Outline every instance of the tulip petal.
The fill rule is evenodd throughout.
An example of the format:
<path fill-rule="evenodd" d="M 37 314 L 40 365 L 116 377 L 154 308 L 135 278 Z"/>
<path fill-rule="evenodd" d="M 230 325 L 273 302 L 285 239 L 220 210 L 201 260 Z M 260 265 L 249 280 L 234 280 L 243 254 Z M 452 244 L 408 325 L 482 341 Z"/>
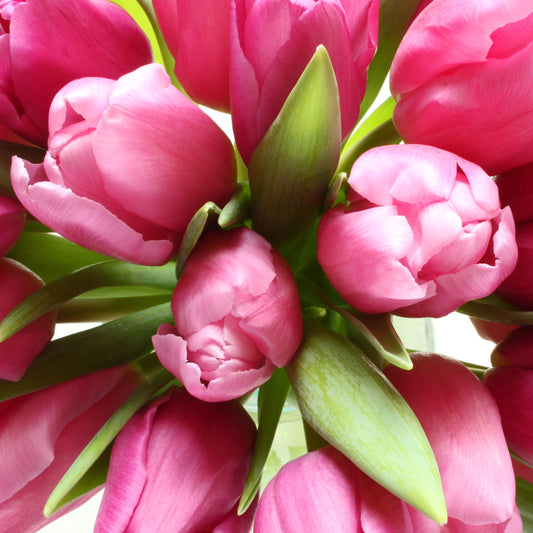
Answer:
<path fill-rule="evenodd" d="M 0 195 L 0 226 L 2 230 L 0 233 L 0 257 L 5 255 L 17 241 L 23 230 L 25 219 L 25 211 L 21 204 L 14 199 L 9 197 Z"/>
<path fill-rule="evenodd" d="M 19 200 L 27 210 L 46 225 L 75 243 L 101 253 L 129 262 L 150 265 L 160 265 L 166 263 L 175 251 L 176 236 L 169 234 L 167 239 L 147 240 L 100 204 L 88 199 L 76 195 L 70 190 L 47 181 L 42 165 L 34 165 L 14 156 L 11 173 L 12 183 Z"/>

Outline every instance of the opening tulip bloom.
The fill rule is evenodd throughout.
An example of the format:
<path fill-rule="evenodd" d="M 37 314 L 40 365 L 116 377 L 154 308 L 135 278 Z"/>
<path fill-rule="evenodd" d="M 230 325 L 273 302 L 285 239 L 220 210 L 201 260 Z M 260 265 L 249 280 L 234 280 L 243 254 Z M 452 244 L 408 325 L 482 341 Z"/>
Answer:
<path fill-rule="evenodd" d="M 15 381 L 20 380 L 30 364 L 41 351 L 51 340 L 54 333 L 56 321 L 56 311 L 54 310 L 42 316 L 9 338 L 0 343 L 0 379 Z M 7 258 L 0 258 L 0 321 L 4 318 L 11 310 L 25 298 L 44 285 L 43 281 L 34 273 L 18 262 Z"/>
<path fill-rule="evenodd" d="M 326 212 L 320 223 L 318 233 L 318 259 L 329 280 L 347 302 L 363 312 L 376 313 L 392 311 L 405 316 L 443 316 L 453 311 L 465 302 L 491 294 L 514 268 L 517 258 L 517 249 L 514 234 L 514 222 L 509 208 L 500 209 L 497 186 L 480 167 L 448 152 L 424 145 L 396 145 L 375 148 L 364 153 L 354 164 L 348 182 L 350 187 L 347 209 L 340 205 Z"/>
<path fill-rule="evenodd" d="M 162 364 L 176 376 L 193 396 L 208 401 L 223 401 L 239 397 L 264 383 L 272 374 L 275 368 L 286 365 L 295 352 L 302 338 L 302 320 L 297 289 L 291 270 L 282 256 L 262 237 L 246 227 L 225 232 L 213 232 L 203 237 L 186 262 L 183 273 L 176 286 L 172 299 L 172 309 L 176 326 L 162 325 L 152 339 L 155 350 Z"/>
<path fill-rule="evenodd" d="M 533 7 L 530 1 L 483 0 L 472 2 L 461 0 L 433 0 L 414 21 L 403 38 L 392 64 L 390 76 L 391 91 L 397 103 L 393 117 L 396 128 L 406 142 L 427 144 L 448 150 L 480 165 L 490 174 L 496 174 L 532 161 L 531 145 L 533 141 L 533 95 L 529 88 L 533 83 Z"/>
<path fill-rule="evenodd" d="M 278 115 L 286 99 L 319 45 L 324 45 L 329 55 L 337 78 L 342 118 L 342 138 L 346 137 L 355 125 L 366 86 L 367 68 L 375 52 L 377 44 L 379 2 L 375 0 L 320 0 L 316 1 L 276 0 L 236 0 L 230 23 L 230 92 L 232 116 L 236 142 L 244 161 L 248 162 L 254 150 Z"/>
<path fill-rule="evenodd" d="M 196 0 L 192 3 L 188 0 L 154 0 L 153 5 L 167 45 L 175 60 L 174 73 L 189 96 L 196 102 L 223 111 L 230 111 L 229 84 L 229 34 L 230 0 Z"/>
<path fill-rule="evenodd" d="M 212 120 L 173 86 L 161 65 L 151 63 L 115 81 L 103 78 L 84 78 L 71 82 L 56 95 L 50 109 L 50 133 L 48 150 L 43 164 L 35 165 L 14 157 L 11 175 L 14 190 L 25 208 L 47 226 L 75 243 L 98 252 L 129 262 L 150 265 L 161 265 L 175 254 L 190 218 L 208 200 L 223 206 L 231 197 L 236 185 L 235 157 L 231 142 Z"/>
<path fill-rule="evenodd" d="M 0 53 L 2 57 L 2 67 L 0 71 L 0 124 L 35 144 L 46 147 L 48 127 L 48 111 L 54 95 L 67 83 L 75 79 L 87 76 L 99 76 L 115 79 L 153 60 L 150 45 L 146 36 L 124 9 L 106 0 L 27 0 L 23 2 L 9 2 L 2 8 L 2 16 L 5 20 L 4 29 L 9 19 L 9 32 L 0 36 Z M 2 134 L 2 138 L 11 139 Z"/>
<path fill-rule="evenodd" d="M 23 230 L 26 212 L 20 203 L 9 197 L 0 195 L 0 257 L 6 254 L 14 245 L 20 236 Z"/>
<path fill-rule="evenodd" d="M 248 533 L 256 507 L 251 506 L 244 515 L 238 517 L 236 508 L 250 467 L 256 430 L 252 420 L 241 405 L 236 402 L 210 404 L 193 398 L 183 388 L 173 390 L 134 416 L 121 431 L 113 447 L 107 483 L 94 531 L 98 533 L 120 533 L 138 531 L 155 531 L 179 533 L 196 532 L 215 532 Z"/>
<path fill-rule="evenodd" d="M 514 473 L 504 438 L 497 407 L 488 391 L 463 365 L 451 359 L 431 354 L 418 354 L 413 357 L 414 369 L 408 372 L 389 365 L 384 371 L 407 401 L 419 419 L 432 445 L 440 469 L 449 515 L 448 523 L 441 526 L 392 494 L 363 473 L 336 449 L 328 446 L 302 456 L 284 465 L 266 488 L 260 499 L 254 526 L 254 533 L 320 533 L 329 530 L 341 533 L 468 533 L 481 532 L 522 533 L 522 523 L 514 501 L 515 495 Z"/>

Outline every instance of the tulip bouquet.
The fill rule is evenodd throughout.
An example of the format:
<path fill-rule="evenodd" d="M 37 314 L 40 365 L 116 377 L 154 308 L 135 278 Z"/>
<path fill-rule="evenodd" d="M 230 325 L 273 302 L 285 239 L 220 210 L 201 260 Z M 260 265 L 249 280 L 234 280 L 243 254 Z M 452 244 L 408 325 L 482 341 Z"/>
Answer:
<path fill-rule="evenodd" d="M 533 92 L 533 1 L 524 0 L 2 0 L 0 14 L 0 533 L 32 532 L 83 503 L 105 485 L 94 532 L 324 533 L 514 533 L 533 530 Z M 462 354 L 427 353 L 423 346 L 405 345 L 395 328 L 398 319 L 442 317 L 457 310 L 472 317 L 479 334 L 496 342 L 489 369 L 462 362 Z M 272 458 L 272 445 L 286 404 L 297 405 L 307 442 L 270 475 L 263 475 Z M 207 113 L 209 108 L 230 114 L 232 140 Z M 54 339 L 56 322 L 87 323 L 79 332 Z M 378 106 L 372 104 L 389 74 L 391 96 Z"/>

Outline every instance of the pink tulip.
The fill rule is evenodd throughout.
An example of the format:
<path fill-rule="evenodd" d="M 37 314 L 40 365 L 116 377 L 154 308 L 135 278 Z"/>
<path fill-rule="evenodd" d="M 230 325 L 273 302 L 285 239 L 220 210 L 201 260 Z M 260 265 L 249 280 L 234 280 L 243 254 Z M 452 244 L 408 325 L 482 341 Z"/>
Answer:
<path fill-rule="evenodd" d="M 349 178 L 349 204 L 346 210 L 340 205 L 326 212 L 321 221 L 318 232 L 318 259 L 330 281 L 348 303 L 364 312 L 377 313 L 392 311 L 407 316 L 444 316 L 467 301 L 491 294 L 514 268 L 517 252 L 514 237 L 514 223 L 509 208 L 500 209 L 497 186 L 478 166 L 448 152 L 424 145 L 392 145 L 369 150 L 356 161 Z"/>
<path fill-rule="evenodd" d="M 253 507 L 243 516 L 237 518 L 236 509 L 250 465 L 256 430 L 252 420 L 243 408 L 236 402 L 209 404 L 192 398 L 183 388 L 173 390 L 134 416 L 123 429 L 114 444 L 106 487 L 95 527 L 95 533 L 117 533 L 138 531 L 185 532 L 248 532 L 253 518 Z"/>
<path fill-rule="evenodd" d="M 164 264 L 173 255 L 192 216 L 208 200 L 223 206 L 230 198 L 236 186 L 234 152 L 230 141 L 212 120 L 173 86 L 161 65 L 151 63 L 115 81 L 102 78 L 85 78 L 71 82 L 58 93 L 51 106 L 49 148 L 43 164 L 35 165 L 14 157 L 12 167 L 12 183 L 19 200 L 39 220 L 68 239 L 82 246 L 130 262 L 151 265 Z"/>
<path fill-rule="evenodd" d="M 25 217 L 26 211 L 19 202 L 9 197 L 0 195 L 0 257 L 6 254 L 14 245 L 22 233 L 25 221 Z"/>
<path fill-rule="evenodd" d="M 491 341 L 498 344 L 508 333 L 516 329 L 520 326 L 488 321 L 475 318 L 470 318 L 470 320 L 474 326 L 478 334 L 482 339 Z"/>
<path fill-rule="evenodd" d="M 28 0 L 5 6 L 1 13 L 4 20 L 9 17 L 9 33 L 0 36 L 0 53 L 3 59 L 0 69 L 0 123 L 31 142 L 46 147 L 48 132 L 48 111 L 54 95 L 67 83 L 78 78 L 88 76 L 100 76 L 114 79 L 152 61 L 152 54 L 148 39 L 128 14 L 120 7 L 106 0 Z"/>
<path fill-rule="evenodd" d="M 132 373 L 124 373 L 124 368 L 115 368 L 73 380 L 17 398 L 0 403 L 0 418 L 2 430 L 0 437 L 0 511 L 3 532 L 32 533 L 84 502 L 86 497 L 71 503 L 49 518 L 43 517 L 43 507 L 54 487 L 89 441 L 111 415 L 133 390 L 138 380 Z"/>
<path fill-rule="evenodd" d="M 208 401 L 223 401 L 239 397 L 264 383 L 272 374 L 275 368 L 285 366 L 296 351 L 302 336 L 302 320 L 297 288 L 289 266 L 280 254 L 262 237 L 246 227 L 225 232 L 212 232 L 202 239 L 189 258 L 173 293 L 172 308 L 176 326 L 162 325 L 152 340 L 161 363 L 179 379 L 193 396 Z"/>
<path fill-rule="evenodd" d="M 484 382 L 494 396 L 500 410 L 503 428 L 509 445 L 512 450 L 529 463 L 533 465 L 533 411 L 531 407 L 533 398 L 533 326 L 526 326 L 513 331 L 494 348 L 491 359 L 495 367 L 485 373 Z"/>
<path fill-rule="evenodd" d="M 49 342 L 54 334 L 56 318 L 56 311 L 51 311 L 36 320 L 6 340 L 0 343 L 0 379 L 17 381 L 21 379 L 29 365 Z M 18 303 L 44 285 L 43 281 L 34 273 L 18 262 L 7 258 L 0 258 L 0 321 L 4 318 Z"/>
<path fill-rule="evenodd" d="M 190 97 L 198 103 L 223 111 L 229 111 L 229 28 L 230 0 L 199 0 L 192 2 L 185 0 L 154 0 L 153 4 L 165 41 L 176 61 L 174 71 L 179 81 Z"/>
<path fill-rule="evenodd" d="M 532 161 L 531 145 L 533 141 L 533 95 L 529 89 L 533 83 L 533 7 L 529 1 L 482 0 L 474 2 L 466 0 L 434 0 L 417 17 L 405 35 L 394 59 L 391 69 L 391 92 L 398 103 L 394 112 L 394 124 L 406 142 L 428 144 L 450 151 L 478 164 L 489 174 L 495 174 Z"/>
<path fill-rule="evenodd" d="M 331 59 L 338 83 L 342 118 L 342 137 L 346 137 L 354 127 L 358 117 L 360 103 L 365 92 L 367 68 L 376 50 L 378 25 L 378 0 L 319 0 L 314 2 L 293 0 L 236 0 L 230 24 L 230 93 L 233 124 L 237 145 L 244 160 L 248 162 L 255 148 L 267 131 L 280 111 L 286 99 L 319 45 L 325 46 Z"/>
<path fill-rule="evenodd" d="M 498 289 L 497 293 L 501 298 L 514 305 L 528 309 L 533 308 L 533 186 L 533 163 L 512 170 L 498 176 L 496 180 L 500 193 L 502 205 L 508 205 L 512 210 L 516 223 L 516 238 L 518 249 L 518 263 L 513 271 Z"/>

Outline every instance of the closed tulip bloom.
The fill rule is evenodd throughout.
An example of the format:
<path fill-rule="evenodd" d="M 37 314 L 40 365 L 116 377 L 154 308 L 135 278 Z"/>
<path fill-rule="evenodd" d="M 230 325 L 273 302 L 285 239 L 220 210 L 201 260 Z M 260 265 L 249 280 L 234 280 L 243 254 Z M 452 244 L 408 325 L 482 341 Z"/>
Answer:
<path fill-rule="evenodd" d="M 229 91 L 229 32 L 230 0 L 199 0 L 192 2 L 185 0 L 154 0 L 153 5 L 167 45 L 175 60 L 174 71 L 179 81 L 189 96 L 198 103 L 223 111 L 229 111 L 230 106 Z"/>
<path fill-rule="evenodd" d="M 466 0 L 434 0 L 417 17 L 405 35 L 395 56 L 391 69 L 391 91 L 397 102 L 393 118 L 397 129 L 406 142 L 432 145 L 455 153 L 482 166 L 486 172 L 492 175 L 533 161 L 530 147 L 533 141 L 533 95 L 529 89 L 533 82 L 533 5 L 527 0 L 509 2 L 502 0 L 485 0 L 474 2 Z"/>
<path fill-rule="evenodd" d="M 6 340 L 0 343 L 0 379 L 15 381 L 19 381 L 30 364 L 52 338 L 55 329 L 56 317 L 55 309 L 40 317 Z M 43 281 L 34 273 L 18 262 L 7 258 L 0 258 L 0 320 L 4 318 L 18 303 L 44 285 Z"/>
<path fill-rule="evenodd" d="M 514 268 L 517 256 L 513 219 L 509 208 L 500 209 L 497 186 L 480 167 L 448 152 L 424 145 L 395 145 L 371 149 L 359 158 L 352 169 L 348 182 L 350 187 L 347 210 L 341 205 L 327 211 L 320 223 L 318 233 L 318 259 L 330 281 L 348 303 L 364 312 L 377 313 L 392 311 L 405 316 L 444 316 L 466 302 L 491 294 Z"/>
<path fill-rule="evenodd" d="M 294 354 L 302 338 L 302 320 L 297 289 L 291 270 L 282 256 L 262 237 L 245 227 L 224 232 L 212 232 L 202 239 L 187 261 L 172 298 L 172 309 L 176 326 L 162 325 L 152 340 L 160 362 L 179 379 L 193 396 L 208 401 L 222 401 L 239 397 L 264 383 L 272 374 L 275 368 L 285 366 Z"/>
<path fill-rule="evenodd" d="M 342 138 L 346 137 L 354 127 L 358 117 L 360 103 L 365 92 L 367 69 L 376 49 L 378 25 L 378 2 L 374 0 L 324 0 L 314 1 L 278 0 L 237 0 L 232 14 L 230 42 L 230 92 L 232 116 L 236 142 L 243 159 L 246 163 L 280 111 L 286 99 L 319 45 L 324 45 L 329 55 L 337 78 L 342 118 Z"/>
<path fill-rule="evenodd" d="M 515 268 L 497 290 L 498 296 L 512 304 L 527 309 L 533 309 L 533 178 L 533 163 L 512 170 L 502 174 L 496 178 L 502 204 L 510 206 L 516 223 L 516 238 L 518 249 L 518 260 Z"/>
<path fill-rule="evenodd" d="M 120 7 L 106 0 L 27 0 L 23 2 L 12 2 L 2 8 L 3 28 L 8 27 L 8 32 L 0 36 L 0 53 L 2 60 L 0 71 L 0 125 L 36 144 L 46 147 L 48 132 L 48 111 L 54 95 L 67 83 L 78 78 L 88 76 L 99 76 L 115 79 L 153 60 L 149 40 L 129 15 Z"/>
<path fill-rule="evenodd" d="M 165 263 L 175 253 L 191 217 L 207 200 L 222 205 L 230 199 L 236 185 L 234 152 L 230 141 L 212 120 L 173 86 L 161 65 L 150 64 L 122 77 L 117 81 L 104 78 L 83 78 L 70 83 L 57 94 L 50 109 L 50 134 L 48 151 L 43 164 L 35 165 L 14 157 L 11 172 L 13 186 L 20 201 L 41 222 L 75 243 L 98 252 L 133 263 L 156 265 Z"/>
<path fill-rule="evenodd" d="M 25 220 L 26 211 L 18 201 L 9 197 L 0 195 L 0 257 L 6 254 L 14 245 L 23 231 Z"/>
<path fill-rule="evenodd" d="M 95 434 L 138 384 L 138 378 L 133 374 L 125 371 L 122 366 L 76 379 L 0 403 L 0 421 L 2 429 L 0 436 L 0 511 L 3 530 L 21 533 L 32 533 L 83 503 L 93 492 L 67 505 L 49 518 L 43 517 L 43 508 L 51 492 L 76 458 Z"/>
<path fill-rule="evenodd" d="M 256 430 L 252 420 L 241 405 L 236 402 L 209 404 L 193 398 L 183 389 L 174 389 L 134 416 L 119 434 L 113 448 L 106 487 L 95 527 L 95 533 L 129 533 L 137 531 L 161 531 L 191 533 L 217 532 L 248 533 L 253 517 L 254 507 L 239 518 L 236 509 L 250 465 Z"/>
<path fill-rule="evenodd" d="M 528 463 L 533 463 L 533 412 L 531 408 L 533 397 L 533 326 L 526 326 L 513 331 L 494 348 L 491 357 L 492 362 L 495 366 L 485 373 L 484 382 L 491 392 L 499 407 L 504 431 L 510 448 Z"/>

